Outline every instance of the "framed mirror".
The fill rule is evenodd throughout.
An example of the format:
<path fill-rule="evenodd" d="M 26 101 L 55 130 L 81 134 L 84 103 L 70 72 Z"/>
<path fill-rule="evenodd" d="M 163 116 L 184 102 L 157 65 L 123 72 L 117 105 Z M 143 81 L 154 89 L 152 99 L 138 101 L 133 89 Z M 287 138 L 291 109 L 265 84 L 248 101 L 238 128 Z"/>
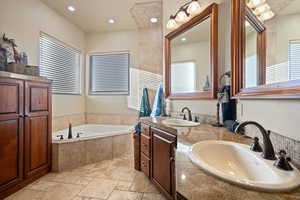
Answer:
<path fill-rule="evenodd" d="M 292 1 L 284 2 L 273 0 L 264 1 L 242 0 L 232 0 L 232 87 L 233 96 L 240 98 L 300 98 L 300 28 L 298 24 L 300 20 L 300 1 Z"/>
<path fill-rule="evenodd" d="M 218 4 L 211 4 L 199 14 L 186 23 L 182 25 L 177 29 L 168 34 L 165 38 L 165 92 L 167 98 L 176 99 L 203 99 L 216 98 L 218 71 Z"/>

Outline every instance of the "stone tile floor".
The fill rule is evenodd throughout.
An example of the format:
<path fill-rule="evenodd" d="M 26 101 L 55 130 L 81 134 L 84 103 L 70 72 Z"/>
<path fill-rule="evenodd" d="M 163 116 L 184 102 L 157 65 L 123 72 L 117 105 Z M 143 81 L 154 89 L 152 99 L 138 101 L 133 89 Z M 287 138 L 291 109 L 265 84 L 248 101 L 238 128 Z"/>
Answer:
<path fill-rule="evenodd" d="M 133 166 L 133 157 L 131 154 L 130 156 L 108 160 L 93 164 L 88 165 L 69 171 L 58 173 L 50 173 L 39 179 L 33 183 L 27 186 L 23 189 L 5 199 L 6 200 L 166 200 L 159 192 L 144 174 L 135 170 Z"/>

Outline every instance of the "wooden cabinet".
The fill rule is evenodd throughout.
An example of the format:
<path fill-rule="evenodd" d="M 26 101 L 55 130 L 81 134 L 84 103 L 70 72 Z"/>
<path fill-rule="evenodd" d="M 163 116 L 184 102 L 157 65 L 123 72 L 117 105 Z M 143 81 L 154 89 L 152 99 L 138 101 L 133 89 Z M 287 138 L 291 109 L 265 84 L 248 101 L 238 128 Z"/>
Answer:
<path fill-rule="evenodd" d="M 25 177 L 33 176 L 48 168 L 49 168 L 51 159 L 51 107 L 51 95 L 50 91 L 49 84 L 32 82 L 26 82 L 25 85 L 25 150 Z"/>
<path fill-rule="evenodd" d="M 41 176 L 50 170 L 51 160 L 51 101 L 50 82 L 32 81 L 0 77 L 0 164 L 1 168 L 0 173 L 0 199 L 23 187 Z"/>
<path fill-rule="evenodd" d="M 143 171 L 145 175 L 149 177 L 150 179 L 160 190 L 168 199 L 175 199 L 176 192 L 175 183 L 175 151 L 177 139 L 176 135 L 171 134 L 161 130 L 151 127 L 147 125 L 143 124 L 142 126 L 141 145 L 141 171 Z"/>
<path fill-rule="evenodd" d="M 24 135 L 23 126 L 23 86 L 24 86 L 22 81 L 5 78 L 0 78 L 0 164 L 1 168 L 0 173 L 0 193 L 13 186 L 21 182 L 23 178 L 23 133 Z"/>

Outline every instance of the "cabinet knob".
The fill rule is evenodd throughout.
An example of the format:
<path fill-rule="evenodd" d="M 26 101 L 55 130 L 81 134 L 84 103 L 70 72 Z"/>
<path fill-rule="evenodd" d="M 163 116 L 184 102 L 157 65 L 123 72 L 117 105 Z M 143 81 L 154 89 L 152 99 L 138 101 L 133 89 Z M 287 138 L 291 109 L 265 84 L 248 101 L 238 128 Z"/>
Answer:
<path fill-rule="evenodd" d="M 174 157 L 170 157 L 170 162 L 176 161 L 175 160 L 175 158 Z"/>

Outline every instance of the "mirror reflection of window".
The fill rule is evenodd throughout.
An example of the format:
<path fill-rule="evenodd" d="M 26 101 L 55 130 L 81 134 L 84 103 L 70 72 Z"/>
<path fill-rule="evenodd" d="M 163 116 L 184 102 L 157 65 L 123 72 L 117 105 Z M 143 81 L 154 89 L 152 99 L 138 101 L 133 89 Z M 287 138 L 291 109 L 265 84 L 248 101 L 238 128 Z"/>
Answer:
<path fill-rule="evenodd" d="M 245 49 L 246 53 L 245 68 L 245 75 L 244 79 L 245 83 L 244 84 L 246 88 L 252 87 L 256 87 L 258 82 L 257 76 L 258 72 L 257 53 L 257 37 L 258 33 L 257 32 L 247 20 L 245 25 L 246 27 L 246 36 Z"/>
<path fill-rule="evenodd" d="M 279 8 L 280 1 L 275 1 L 270 1 L 270 6 L 274 9 L 275 13 L 275 17 L 271 20 L 265 22 L 267 33 L 267 56 L 266 79 L 266 83 L 269 84 L 289 81 L 296 80 L 300 80 L 300 28 L 299 24 L 300 20 L 300 1 L 297 0 L 288 2 L 283 5 Z"/>
<path fill-rule="evenodd" d="M 172 78 L 171 83 L 171 90 L 174 94 L 175 93 L 194 92 L 197 91 L 197 86 L 196 67 L 196 63 L 194 62 L 183 62 L 179 63 L 172 63 L 171 68 L 171 74 Z"/>
<path fill-rule="evenodd" d="M 211 91 L 211 81 L 210 42 L 210 29 L 211 19 L 209 18 L 185 32 L 181 34 L 171 41 L 171 93 L 190 93 Z"/>

